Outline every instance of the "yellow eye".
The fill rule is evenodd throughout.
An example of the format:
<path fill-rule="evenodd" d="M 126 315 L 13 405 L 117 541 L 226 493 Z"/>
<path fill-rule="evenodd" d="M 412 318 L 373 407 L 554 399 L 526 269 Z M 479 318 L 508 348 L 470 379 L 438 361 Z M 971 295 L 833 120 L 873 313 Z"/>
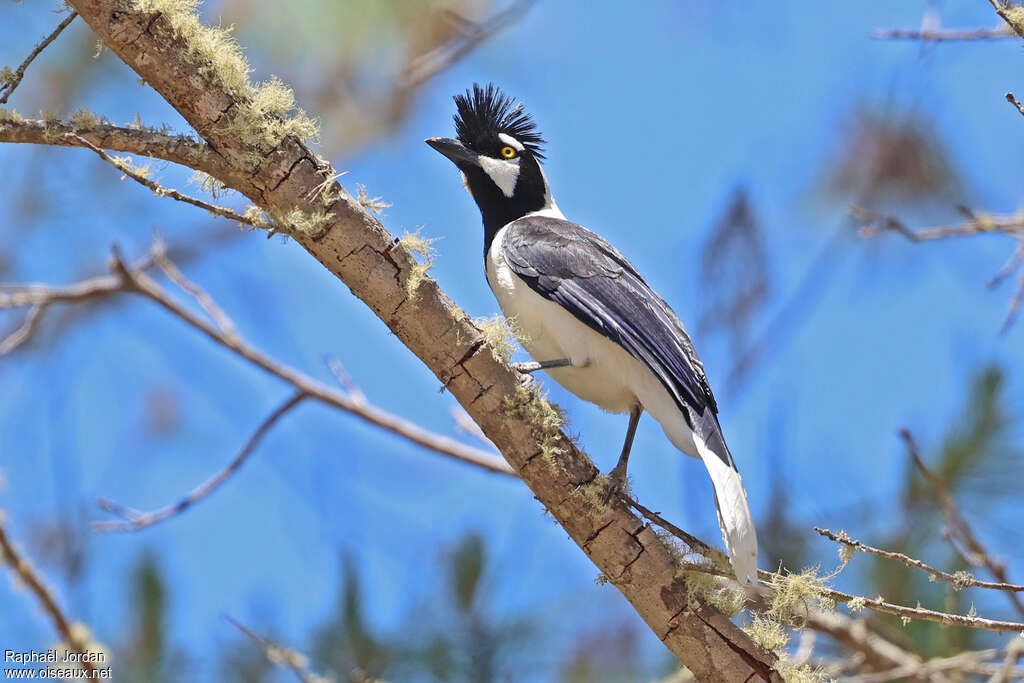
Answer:
<path fill-rule="evenodd" d="M 516 157 L 517 153 L 513 147 L 509 146 L 504 146 L 500 151 L 502 156 L 507 159 L 512 159 Z"/>

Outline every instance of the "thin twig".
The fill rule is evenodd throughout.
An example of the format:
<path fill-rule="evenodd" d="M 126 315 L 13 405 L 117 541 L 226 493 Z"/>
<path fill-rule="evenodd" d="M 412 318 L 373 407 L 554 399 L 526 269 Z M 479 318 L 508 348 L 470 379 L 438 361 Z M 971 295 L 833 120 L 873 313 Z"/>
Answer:
<path fill-rule="evenodd" d="M 304 655 L 291 648 L 283 646 L 268 638 L 254 632 L 234 618 L 225 614 L 224 618 L 255 643 L 271 663 L 285 668 L 292 672 L 301 683 L 324 683 L 327 679 L 310 670 L 308 658 Z"/>
<path fill-rule="evenodd" d="M 916 40 L 930 42 L 955 41 L 972 41 L 1002 39 L 1014 36 L 1013 32 L 1006 25 L 991 29 L 959 29 L 937 30 L 904 30 L 896 29 L 892 30 L 876 29 L 870 36 L 875 39 L 900 40 Z"/>
<path fill-rule="evenodd" d="M 138 293 L 157 303 L 219 344 L 320 402 L 347 412 L 430 450 L 499 474 L 517 476 L 500 455 L 464 444 L 454 439 L 432 432 L 365 402 L 365 397 L 348 396 L 263 353 L 239 337 L 232 339 L 222 334 L 217 328 L 182 306 L 151 278 L 145 274 L 145 269 L 152 266 L 155 257 L 151 254 L 133 265 L 127 265 L 117 255 L 111 265 L 113 273 L 95 277 L 67 287 L 54 287 L 39 285 L 6 286 L 9 292 L 0 291 L 0 308 L 22 307 L 45 303 L 76 302 L 117 293 Z"/>
<path fill-rule="evenodd" d="M 1014 106 L 1023 117 L 1024 115 L 1024 106 L 1016 98 L 1013 93 L 1008 91 L 1005 95 L 1006 100 Z"/>
<path fill-rule="evenodd" d="M 0 309 L 30 307 L 23 323 L 0 342 L 0 356 L 10 353 L 28 341 L 37 330 L 43 315 L 51 304 L 65 302 L 82 302 L 106 296 L 121 289 L 121 281 L 119 277 L 110 274 L 87 279 L 66 287 L 56 287 L 35 284 L 19 285 L 0 283 Z M 145 270 L 153 266 L 152 256 L 148 256 L 132 266 L 137 270 Z"/>
<path fill-rule="evenodd" d="M 71 24 L 78 15 L 77 11 L 72 11 L 56 28 L 38 44 L 16 70 L 9 75 L 0 86 L 0 105 L 6 104 L 10 96 L 20 83 L 27 68 L 37 56 L 57 38 L 64 29 Z"/>
<path fill-rule="evenodd" d="M 856 218 L 868 221 L 860 230 L 861 237 L 872 237 L 886 231 L 897 232 L 913 242 L 930 241 L 988 233 L 1002 233 L 1015 236 L 1024 235 L 1024 216 L 1019 214 L 1007 215 L 972 214 L 973 218 L 963 223 L 939 226 L 916 230 L 911 230 L 897 218 L 861 207 L 850 207 L 851 214 Z"/>
<path fill-rule="evenodd" d="M 940 502 L 947 525 L 952 533 L 969 550 L 969 563 L 976 566 L 984 565 L 1000 583 L 1010 584 L 1005 567 L 1002 563 L 995 561 L 979 540 L 966 520 L 960 513 L 944 482 L 929 470 L 921 457 L 915 440 L 908 429 L 902 428 L 899 433 L 904 442 L 909 455 L 930 485 Z M 1019 612 L 1024 615 L 1024 602 L 1016 592 L 1007 592 L 1009 598 Z"/>
<path fill-rule="evenodd" d="M 82 655 L 82 662 L 75 662 L 90 671 L 97 670 L 96 663 L 88 660 L 90 642 L 82 642 L 83 636 L 87 637 L 87 629 L 75 628 L 76 624 L 69 619 L 58 604 L 51 591 L 44 583 L 29 560 L 23 556 L 7 535 L 2 516 L 0 514 L 0 566 L 5 565 L 9 568 L 37 599 L 63 641 L 71 650 Z"/>
<path fill-rule="evenodd" d="M 99 507 L 121 517 L 125 521 L 97 521 L 92 523 L 92 530 L 102 532 L 117 532 L 136 531 L 166 520 L 182 513 L 194 504 L 206 497 L 238 471 L 263 438 L 276 423 L 308 396 L 304 393 L 297 392 L 266 417 L 249 439 L 243 448 L 229 464 L 195 488 L 178 502 L 149 512 L 142 512 L 131 508 L 127 508 L 107 499 L 100 499 L 98 503 Z"/>
<path fill-rule="evenodd" d="M 201 208 L 216 216 L 224 217 L 257 228 L 265 228 L 264 224 L 226 207 L 219 206 L 185 194 L 173 189 L 164 187 L 141 174 L 125 161 L 113 158 L 100 148 L 76 133 L 66 134 L 76 140 L 84 147 L 91 149 L 105 161 L 119 170 L 125 175 L 153 191 L 156 196 L 167 197 Z"/>
<path fill-rule="evenodd" d="M 168 257 L 166 245 L 158 235 L 151 250 L 154 263 L 172 281 L 185 291 L 189 293 L 206 312 L 224 336 L 230 340 L 237 341 L 238 336 L 233 323 L 231 319 L 205 291 L 190 281 Z"/>
<path fill-rule="evenodd" d="M 463 58 L 476 47 L 523 17 L 535 0 L 516 0 L 510 6 L 481 22 L 462 21 L 457 38 L 411 60 L 399 76 L 399 92 L 413 90 Z M 463 18 L 451 13 L 457 21 Z"/>
<path fill-rule="evenodd" d="M 0 341 L 0 356 L 8 354 L 15 350 L 30 339 L 37 329 L 42 316 L 46 309 L 47 304 L 36 304 L 31 307 L 26 315 L 22 324 Z"/>
<path fill-rule="evenodd" d="M 909 607 L 892 603 L 882 600 L 853 595 L 833 588 L 825 587 L 819 592 L 823 596 L 831 599 L 838 603 L 849 603 L 853 600 L 860 607 L 910 620 L 914 619 L 934 622 L 946 625 L 968 627 L 1000 633 L 1024 633 L 1024 623 L 990 619 L 979 617 L 941 612 L 920 607 Z M 733 574 L 706 564 L 699 563 L 683 562 L 682 567 L 687 570 L 699 572 L 732 580 L 736 579 Z M 783 575 L 758 569 L 759 588 L 772 590 L 771 581 Z"/>
<path fill-rule="evenodd" d="M 825 588 L 822 594 L 840 603 L 846 603 L 855 600 L 864 607 L 879 612 L 912 619 L 917 619 L 951 625 L 963 626 L 998 632 L 1024 632 L 1024 623 L 1005 621 L 940 612 L 919 607 L 913 608 L 891 603 L 882 600 L 861 597 L 830 588 Z M 627 503 L 645 517 L 705 556 L 712 557 L 712 553 L 724 556 L 722 552 L 679 528 L 632 499 L 626 498 Z M 731 574 L 708 565 L 685 562 L 684 568 L 730 579 L 736 578 Z M 759 586 L 770 589 L 770 580 L 779 578 L 779 574 L 758 569 L 758 577 L 763 580 Z"/>
<path fill-rule="evenodd" d="M 1011 680 L 1015 673 L 1020 677 L 1024 678 L 1020 671 L 1014 672 L 1016 663 L 1024 652 L 1024 636 L 1018 636 L 1011 641 L 1007 646 L 1004 660 L 998 671 L 994 672 L 987 683 L 1006 683 Z"/>
<path fill-rule="evenodd" d="M 901 679 L 932 680 L 941 672 L 987 673 L 1001 667 L 986 661 L 1002 655 L 1002 650 L 992 648 L 984 650 L 962 652 L 953 656 L 937 658 L 925 661 L 908 663 L 891 669 L 841 678 L 842 683 L 885 683 Z"/>
<path fill-rule="evenodd" d="M 920 569 L 935 577 L 950 582 L 958 589 L 969 587 L 974 587 L 1007 591 L 1024 591 L 1024 585 L 1020 585 L 1001 582 L 992 582 L 980 580 L 965 572 L 949 573 L 935 568 L 921 561 L 901 553 L 882 550 L 868 545 L 858 540 L 851 538 L 844 532 L 835 533 L 829 530 L 814 526 L 815 531 L 824 537 L 852 548 L 882 557 L 900 562 L 907 566 Z"/>

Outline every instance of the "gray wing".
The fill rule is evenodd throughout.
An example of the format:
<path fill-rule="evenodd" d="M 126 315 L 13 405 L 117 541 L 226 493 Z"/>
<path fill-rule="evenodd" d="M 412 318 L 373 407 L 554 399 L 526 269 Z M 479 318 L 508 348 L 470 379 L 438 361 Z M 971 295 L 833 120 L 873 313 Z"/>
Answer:
<path fill-rule="evenodd" d="M 695 423 L 716 433 L 703 435 L 711 441 L 721 441 L 722 448 L 712 448 L 729 466 L 734 466 L 718 427 L 717 416 L 718 409 L 700 361 L 683 326 L 673 311 L 651 288 L 624 257 L 604 239 L 583 227 L 563 219 L 531 215 L 517 220 L 507 226 L 502 242 L 503 256 L 509 267 L 537 293 L 565 308 L 583 323 L 618 344 L 647 366 L 669 392 L 694 430 Z"/>

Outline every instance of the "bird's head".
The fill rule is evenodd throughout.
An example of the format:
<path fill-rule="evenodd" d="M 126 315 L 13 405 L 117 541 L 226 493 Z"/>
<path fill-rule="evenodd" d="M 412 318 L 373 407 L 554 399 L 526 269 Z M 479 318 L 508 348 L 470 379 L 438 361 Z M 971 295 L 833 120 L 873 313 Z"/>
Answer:
<path fill-rule="evenodd" d="M 454 118 L 457 138 L 429 138 L 425 142 L 452 161 L 463 174 L 466 186 L 480 209 L 485 226 L 491 233 L 507 223 L 532 212 L 555 208 L 547 182 L 540 165 L 543 141 L 531 117 L 516 103 L 490 83 L 484 89 L 475 83 L 473 89 L 453 97 L 458 111 Z"/>

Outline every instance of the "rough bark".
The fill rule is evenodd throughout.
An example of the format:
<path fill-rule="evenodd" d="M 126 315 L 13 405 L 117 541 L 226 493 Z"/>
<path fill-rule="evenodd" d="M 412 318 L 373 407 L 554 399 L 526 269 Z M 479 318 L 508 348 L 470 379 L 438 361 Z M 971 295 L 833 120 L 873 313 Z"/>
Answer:
<path fill-rule="evenodd" d="M 332 215 L 320 236 L 294 235 L 305 248 L 381 318 L 391 331 L 428 366 L 494 443 L 522 479 L 606 577 L 624 595 L 666 646 L 702 681 L 779 680 L 773 656 L 757 647 L 738 627 L 709 604 L 687 598 L 687 585 L 665 543 L 621 503 L 603 505 L 595 491 L 602 486 L 593 463 L 563 434 L 551 435 L 546 446 L 561 449 L 557 457 L 542 457 L 536 427 L 527 417 L 510 413 L 507 402 L 516 398 L 520 378 L 505 364 L 495 360 L 474 325 L 428 277 L 410 298 L 406 284 L 415 264 L 407 251 L 353 198 L 345 193 L 328 209 Z M 252 148 L 230 128 L 240 102 L 213 78 L 160 13 L 138 13 L 122 0 L 70 0 L 101 40 L 154 88 L 191 124 L 219 159 L 212 167 L 227 169 L 217 177 L 273 215 L 320 207 L 310 196 L 330 172 L 328 166 L 300 142 L 289 137 L 251 169 Z"/>

